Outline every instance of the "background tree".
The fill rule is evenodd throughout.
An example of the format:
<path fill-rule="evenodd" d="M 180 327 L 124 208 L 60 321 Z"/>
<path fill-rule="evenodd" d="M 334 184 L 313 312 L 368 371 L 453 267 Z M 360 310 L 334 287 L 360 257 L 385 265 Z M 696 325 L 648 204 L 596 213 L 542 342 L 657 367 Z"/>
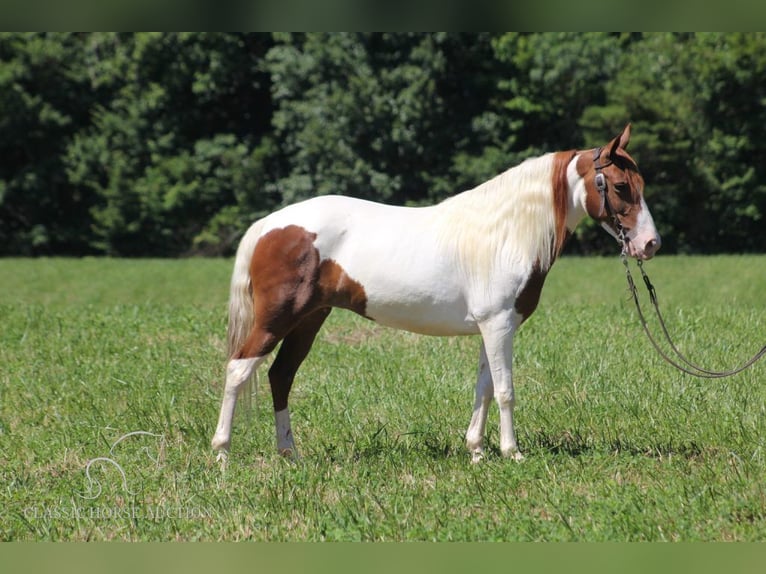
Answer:
<path fill-rule="evenodd" d="M 127 35 L 106 34 L 89 36 L 85 47 L 92 85 L 108 94 L 92 109 L 92 124 L 73 138 L 65 157 L 70 183 L 77 189 L 86 190 L 98 198 L 91 210 L 93 221 L 93 246 L 111 255 L 180 254 L 202 244 L 222 241 L 225 247 L 231 243 L 225 225 L 241 226 L 240 215 L 257 216 L 275 205 L 273 199 L 259 192 L 265 178 L 262 149 L 270 145 L 266 136 L 270 115 L 269 82 L 258 66 L 270 43 L 269 37 L 220 34 L 145 34 Z"/>
<path fill-rule="evenodd" d="M 764 109 L 766 81 L 763 51 L 766 39 L 763 35 L 741 34 L 668 34 L 643 35 L 640 42 L 632 43 L 622 56 L 618 73 L 608 85 L 607 105 L 587 108 L 581 120 L 589 145 L 595 145 L 605 132 L 614 131 L 628 117 L 635 123 L 635 136 L 631 142 L 631 151 L 647 176 L 646 196 L 664 240 L 664 249 L 673 252 L 714 252 L 763 249 L 766 244 L 766 229 L 760 222 L 766 207 L 764 200 Z"/>
<path fill-rule="evenodd" d="M 693 195 L 694 212 L 687 224 L 691 238 L 689 247 L 705 252 L 728 251 L 735 245 L 737 250 L 757 251 L 766 249 L 766 226 L 763 219 L 766 214 L 766 37 L 762 34 L 703 34 L 698 37 L 699 51 L 705 56 L 700 69 L 700 114 L 705 120 L 705 137 L 696 141 L 699 152 L 695 167 L 707 193 Z"/>
<path fill-rule="evenodd" d="M 486 34 L 281 34 L 266 58 L 273 83 L 274 139 L 279 142 L 286 172 L 277 185 L 286 203 L 316 195 L 336 193 L 396 203 L 417 203 L 457 192 L 458 188 L 449 176 L 453 155 L 472 146 L 472 119 L 481 113 L 494 88 L 491 36 Z"/>
<path fill-rule="evenodd" d="M 664 239 L 664 252 L 762 251 L 766 245 L 766 36 L 762 34 L 685 33 L 329 34 L 28 34 L 0 33 L 0 255 L 87 254 L 174 256 L 188 254 L 231 254 L 248 223 L 276 207 L 316 195 L 338 193 L 398 204 L 428 204 L 474 186 L 530 156 L 557 149 L 586 148 L 603 143 L 630 121 L 635 125 L 630 149 L 644 172 L 647 198 Z M 611 239 L 586 220 L 567 249 L 572 253 L 615 252 Z"/>
<path fill-rule="evenodd" d="M 76 35 L 62 34 L 39 35 L 10 33 L 0 35 L 0 253 L 26 255 L 36 253 L 75 253 L 89 250 L 89 207 L 93 201 L 88 192 L 76 193 L 70 188 L 63 162 L 68 142 L 88 121 L 89 108 L 97 102 L 98 94 L 91 92 L 83 63 L 82 38 Z"/>

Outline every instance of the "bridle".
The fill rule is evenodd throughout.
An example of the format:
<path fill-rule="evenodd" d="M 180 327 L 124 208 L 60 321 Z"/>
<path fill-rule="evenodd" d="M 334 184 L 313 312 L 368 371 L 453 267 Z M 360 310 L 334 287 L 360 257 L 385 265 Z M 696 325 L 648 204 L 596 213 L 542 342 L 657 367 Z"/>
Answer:
<path fill-rule="evenodd" d="M 606 177 L 601 170 L 614 163 L 610 158 L 606 163 L 600 164 L 600 158 L 603 147 L 594 148 L 593 157 L 594 166 L 596 173 L 594 181 L 597 190 L 601 198 L 602 210 L 606 213 L 607 217 L 611 218 L 615 228 L 615 236 L 617 240 L 621 245 L 624 256 L 627 252 L 627 243 L 629 240 L 625 234 L 625 230 L 610 202 L 608 196 L 608 189 Z"/>
<path fill-rule="evenodd" d="M 703 368 L 693 363 L 683 355 L 672 341 L 661 313 L 658 304 L 656 291 L 644 269 L 642 260 L 637 258 L 637 265 L 641 273 L 666 341 L 675 355 L 676 359 L 669 356 L 659 345 L 649 329 L 641 307 L 636 286 L 630 270 L 628 259 L 628 245 L 629 240 L 615 210 L 611 206 L 608 198 L 606 177 L 601 170 L 614 162 L 610 160 L 603 164 L 599 163 L 601 153 L 604 148 L 595 148 L 593 156 L 594 166 L 596 171 L 595 180 L 595 185 L 602 199 L 603 209 L 608 217 L 612 219 L 616 232 L 616 237 L 621 246 L 621 259 L 626 271 L 626 278 L 629 291 L 634 301 L 642 327 L 652 345 L 664 360 L 684 373 L 702 378 L 722 378 L 734 375 L 746 369 L 752 365 L 766 354 L 766 345 L 746 362 L 734 369 L 722 371 L 714 371 Z"/>

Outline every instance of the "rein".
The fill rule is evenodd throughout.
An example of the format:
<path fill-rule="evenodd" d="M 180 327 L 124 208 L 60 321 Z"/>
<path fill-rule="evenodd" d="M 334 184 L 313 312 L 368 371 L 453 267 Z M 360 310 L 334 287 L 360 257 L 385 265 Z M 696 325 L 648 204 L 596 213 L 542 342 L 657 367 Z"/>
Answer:
<path fill-rule="evenodd" d="M 714 371 L 703 368 L 692 362 L 683 355 L 673 343 L 658 305 L 656 291 L 644 269 L 641 260 L 636 261 L 645 284 L 665 338 L 679 361 L 676 361 L 662 350 L 649 329 L 640 305 L 637 289 L 631 273 L 625 251 L 623 251 L 621 257 L 626 270 L 626 277 L 629 290 L 633 298 L 643 330 L 655 349 L 664 360 L 684 373 L 702 378 L 725 378 L 741 372 L 751 366 L 766 354 L 766 344 L 753 356 L 740 366 L 730 370 Z"/>
<path fill-rule="evenodd" d="M 730 370 L 720 371 L 714 371 L 703 368 L 690 361 L 680 352 L 670 336 L 658 304 L 656 290 L 645 271 L 641 259 L 636 260 L 665 339 L 674 353 L 676 358 L 671 357 L 661 348 L 649 329 L 648 325 L 640 305 L 637 288 L 629 267 L 627 252 L 628 239 L 616 213 L 612 208 L 608 199 L 606 179 L 601 170 L 612 162 L 600 165 L 599 160 L 602 148 L 596 148 L 593 155 L 594 165 L 596 171 L 595 182 L 598 191 L 602 198 L 603 208 L 607 216 L 613 220 L 616 232 L 616 237 L 622 248 L 621 258 L 626 271 L 626 278 L 629 290 L 633 298 L 642 327 L 653 347 L 664 360 L 684 373 L 701 378 L 724 378 L 740 373 L 751 366 L 766 354 L 766 344 L 757 353 L 740 366 Z"/>

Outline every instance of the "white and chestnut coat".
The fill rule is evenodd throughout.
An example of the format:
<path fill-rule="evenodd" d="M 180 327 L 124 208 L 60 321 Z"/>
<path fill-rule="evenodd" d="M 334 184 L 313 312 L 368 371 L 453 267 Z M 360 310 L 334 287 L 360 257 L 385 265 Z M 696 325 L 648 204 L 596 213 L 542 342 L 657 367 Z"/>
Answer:
<path fill-rule="evenodd" d="M 528 160 L 473 189 L 431 207 L 396 207 L 340 196 L 321 196 L 284 208 L 254 223 L 240 242 L 232 277 L 229 316 L 229 356 L 222 409 L 212 445 L 224 461 L 230 445 L 232 419 L 237 395 L 259 365 L 282 342 L 269 374 L 276 420 L 277 448 L 283 454 L 296 455 L 287 402 L 292 380 L 332 307 L 349 309 L 383 325 L 429 335 L 482 335 L 474 408 L 465 440 L 475 462 L 482 458 L 487 411 L 493 396 L 500 409 L 500 448 L 503 455 L 520 459 L 513 423 L 512 342 L 515 331 L 536 308 L 545 277 L 569 234 L 587 213 L 615 236 L 622 227 L 629 256 L 645 259 L 652 257 L 661 243 L 643 196 L 643 180 L 633 159 L 625 151 L 630 135 L 629 125 L 613 141 L 598 150 L 557 152 Z M 607 189 L 596 189 L 596 170 L 605 175 Z"/>

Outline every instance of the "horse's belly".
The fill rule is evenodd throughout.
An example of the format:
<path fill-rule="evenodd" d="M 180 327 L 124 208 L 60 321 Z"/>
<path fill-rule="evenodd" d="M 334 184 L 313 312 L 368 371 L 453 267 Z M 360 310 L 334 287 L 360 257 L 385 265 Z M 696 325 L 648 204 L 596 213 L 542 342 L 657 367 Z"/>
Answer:
<path fill-rule="evenodd" d="M 468 335 L 478 333 L 478 328 L 459 289 L 454 286 L 445 285 L 444 281 L 437 283 L 414 284 L 388 277 L 378 277 L 373 281 L 361 281 L 367 292 L 366 316 L 380 324 L 421 334 L 446 336 L 455 335 Z"/>
<path fill-rule="evenodd" d="M 461 308 L 449 308 L 429 306 L 407 305 L 393 305 L 389 304 L 377 305 L 368 301 L 366 316 L 378 323 L 390 327 L 426 335 L 449 336 L 478 334 L 478 328 L 475 322 L 471 320 Z"/>

